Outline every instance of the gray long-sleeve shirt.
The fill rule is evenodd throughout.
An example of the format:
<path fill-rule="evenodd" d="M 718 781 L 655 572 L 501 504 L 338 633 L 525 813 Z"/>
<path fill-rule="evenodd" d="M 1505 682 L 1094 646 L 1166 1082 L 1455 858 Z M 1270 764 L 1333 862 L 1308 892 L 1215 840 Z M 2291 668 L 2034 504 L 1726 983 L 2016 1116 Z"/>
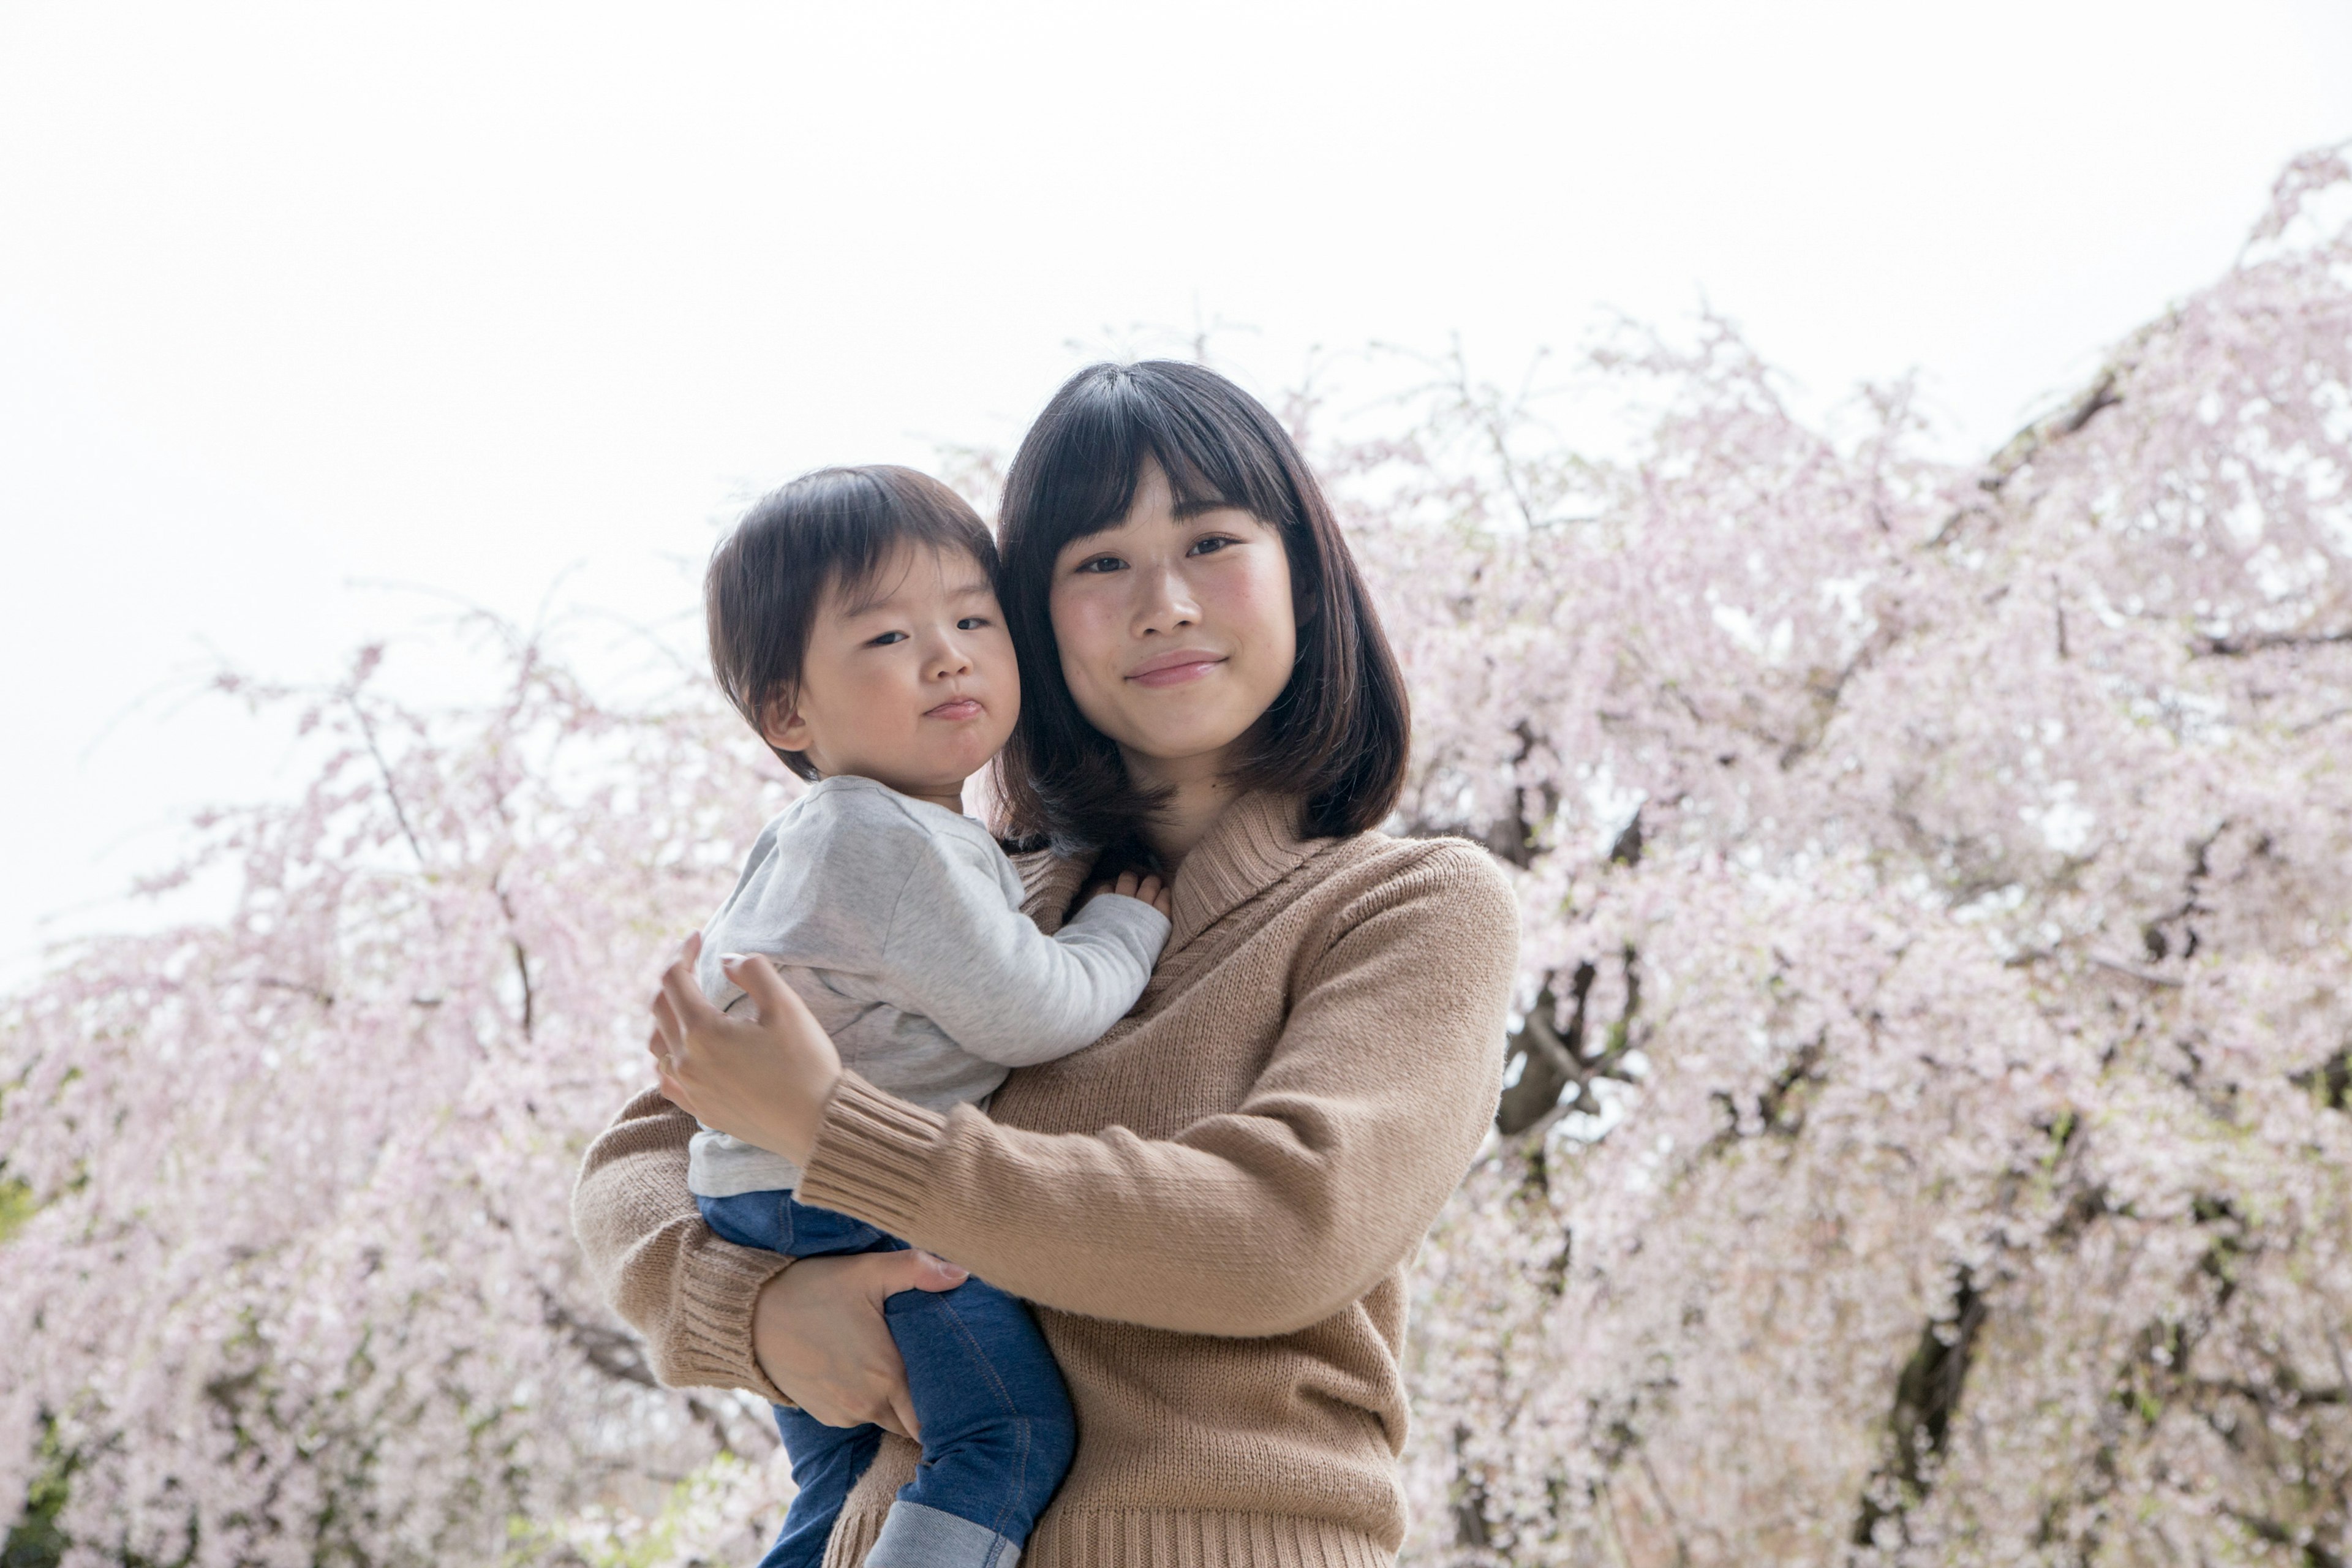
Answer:
<path fill-rule="evenodd" d="M 1115 895 L 1097 896 L 1050 938 L 1022 912 L 1024 888 L 1008 858 L 979 823 L 859 776 L 823 779 L 766 826 L 753 845 L 734 891 L 706 927 L 697 978 L 713 1003 L 731 1009 L 745 994 L 720 973 L 719 955 L 738 952 L 770 957 L 831 1036 L 845 1065 L 882 1089 L 935 1110 L 985 1099 L 1014 1067 L 1051 1060 L 1092 1044 L 1139 998 L 1171 927 L 1150 904 Z M 797 1187 L 801 1173 L 790 1160 L 708 1128 L 691 1142 L 688 1188 L 703 1197 Z"/>

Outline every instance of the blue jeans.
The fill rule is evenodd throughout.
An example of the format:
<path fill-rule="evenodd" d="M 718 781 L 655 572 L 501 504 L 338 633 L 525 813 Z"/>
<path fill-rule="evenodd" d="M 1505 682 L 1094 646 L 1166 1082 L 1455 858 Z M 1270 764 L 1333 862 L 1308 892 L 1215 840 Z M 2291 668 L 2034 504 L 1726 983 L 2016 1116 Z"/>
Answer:
<path fill-rule="evenodd" d="M 900 1489 L 866 1563 L 876 1568 L 1013 1568 L 1033 1525 L 1071 1464 L 1076 1426 L 1058 1368 L 1027 1310 L 1018 1300 L 974 1278 L 947 1292 L 903 1291 L 885 1300 L 885 1318 L 904 1362 L 924 1447 L 915 1479 Z M 883 1432 L 876 1425 L 832 1428 L 793 1407 L 773 1410 L 798 1489 L 780 1535 L 760 1568 L 820 1568 L 828 1536 L 851 1489 L 876 1456 Z M 714 1232 L 729 1242 L 803 1258 L 904 1249 L 907 1244 L 840 1213 L 798 1203 L 789 1192 L 765 1191 L 696 1201 Z"/>

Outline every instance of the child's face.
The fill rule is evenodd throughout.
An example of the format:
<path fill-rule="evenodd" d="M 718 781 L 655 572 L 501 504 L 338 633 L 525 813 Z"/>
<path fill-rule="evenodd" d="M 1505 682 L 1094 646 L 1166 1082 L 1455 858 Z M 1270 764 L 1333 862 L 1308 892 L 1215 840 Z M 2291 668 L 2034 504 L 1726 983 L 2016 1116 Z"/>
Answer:
<path fill-rule="evenodd" d="M 1019 680 L 1012 644 L 984 566 L 961 551 L 903 545 L 856 595 L 829 591 L 812 627 L 800 688 L 788 709 L 772 715 L 765 732 L 772 744 L 804 752 L 824 776 L 845 773 L 869 777 L 908 795 L 953 806 L 964 781 L 1004 744 L 1019 714 Z"/>

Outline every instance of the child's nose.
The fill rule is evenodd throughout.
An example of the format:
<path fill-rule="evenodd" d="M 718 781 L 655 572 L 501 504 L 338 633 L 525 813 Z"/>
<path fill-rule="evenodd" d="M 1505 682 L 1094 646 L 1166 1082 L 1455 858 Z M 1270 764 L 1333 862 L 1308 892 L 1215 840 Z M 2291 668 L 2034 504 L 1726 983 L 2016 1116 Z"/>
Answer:
<path fill-rule="evenodd" d="M 967 673 L 972 668 L 969 653 L 959 638 L 950 635 L 944 641 L 933 662 L 935 678 L 944 678 Z"/>

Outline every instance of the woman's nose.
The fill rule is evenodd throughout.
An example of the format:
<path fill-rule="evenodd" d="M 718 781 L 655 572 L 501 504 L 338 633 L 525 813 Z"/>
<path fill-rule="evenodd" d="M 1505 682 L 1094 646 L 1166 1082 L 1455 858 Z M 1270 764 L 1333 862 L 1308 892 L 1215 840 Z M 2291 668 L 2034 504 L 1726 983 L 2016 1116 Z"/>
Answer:
<path fill-rule="evenodd" d="M 1200 611 L 1181 574 L 1167 567 L 1140 569 L 1136 574 L 1139 600 L 1136 609 L 1136 630 L 1140 636 L 1171 632 L 1191 626 L 1198 622 Z"/>

